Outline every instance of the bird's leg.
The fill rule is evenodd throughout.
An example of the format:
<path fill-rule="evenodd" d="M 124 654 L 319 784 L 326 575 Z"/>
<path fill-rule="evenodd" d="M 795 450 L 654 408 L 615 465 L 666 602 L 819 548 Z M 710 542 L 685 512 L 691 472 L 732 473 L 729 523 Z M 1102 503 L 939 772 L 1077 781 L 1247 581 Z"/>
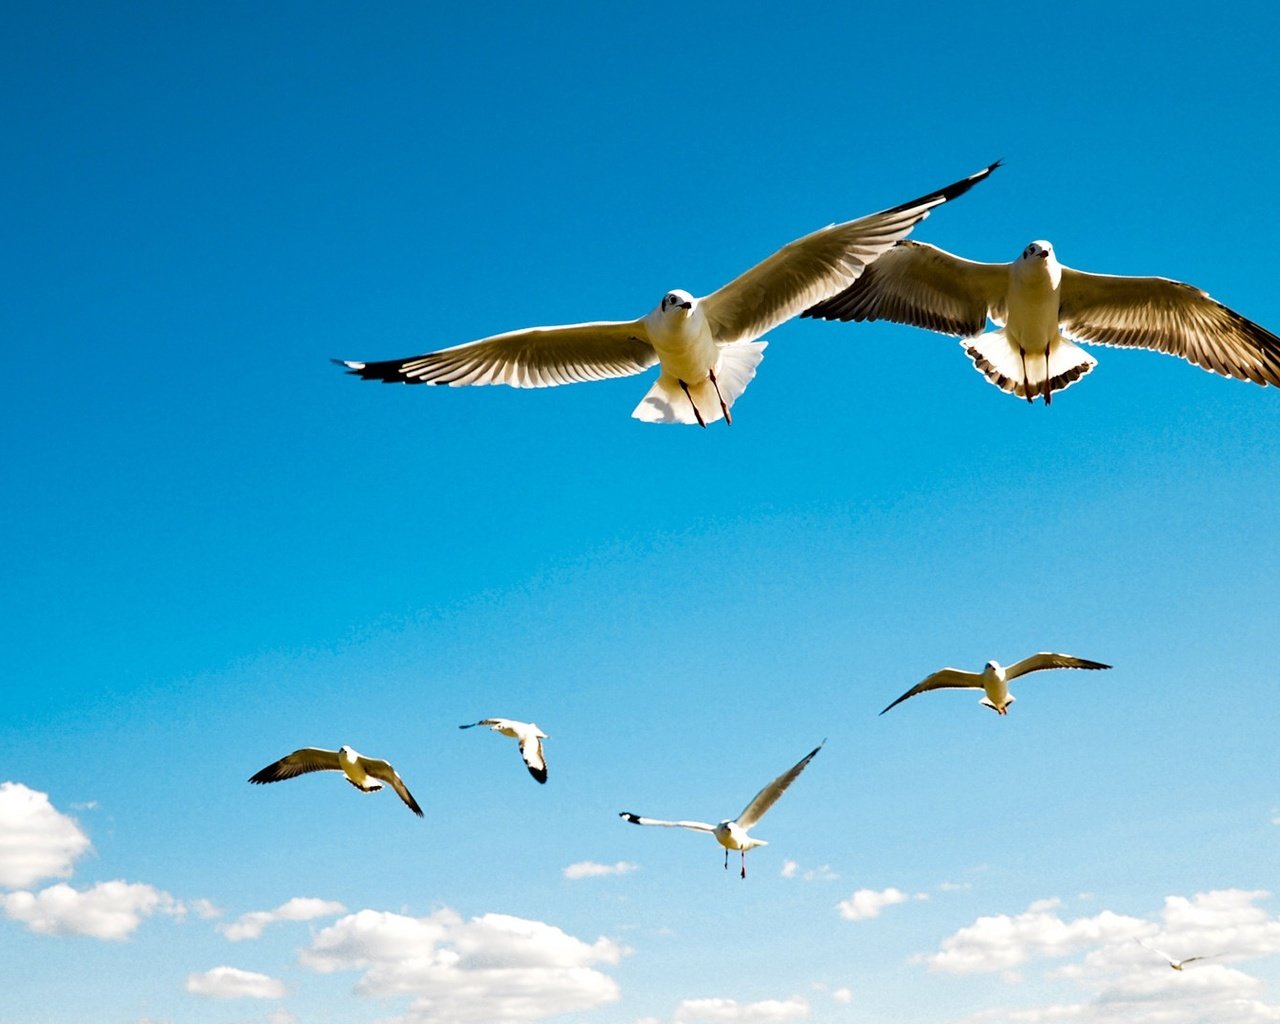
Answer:
<path fill-rule="evenodd" d="M 741 878 L 744 879 L 746 878 L 745 858 L 745 849 L 741 853 Z"/>
<path fill-rule="evenodd" d="M 732 425 L 732 418 L 730 410 L 723 397 L 718 386 L 718 382 L 713 368 L 708 371 L 709 378 L 714 387 L 721 406 L 723 415 L 727 425 Z"/>
<path fill-rule="evenodd" d="M 1029 404 L 1033 404 L 1034 400 L 1031 391 L 1026 361 L 1026 349 L 1020 346 L 1020 352 L 1024 377 L 1024 395 Z"/>
<path fill-rule="evenodd" d="M 728 867 L 729 857 L 729 850 L 726 846 L 725 851 L 725 861 L 724 865 L 726 871 Z"/>
<path fill-rule="evenodd" d="M 1052 390 L 1049 375 L 1049 349 L 1046 349 L 1045 356 L 1046 365 L 1045 370 L 1045 379 L 1043 383 L 1042 390 L 1044 401 L 1047 408 L 1051 402 Z"/>
<path fill-rule="evenodd" d="M 691 394 L 687 383 L 681 379 L 678 383 L 690 401 L 694 411 L 697 422 L 701 427 L 705 429 L 707 425 Z"/>

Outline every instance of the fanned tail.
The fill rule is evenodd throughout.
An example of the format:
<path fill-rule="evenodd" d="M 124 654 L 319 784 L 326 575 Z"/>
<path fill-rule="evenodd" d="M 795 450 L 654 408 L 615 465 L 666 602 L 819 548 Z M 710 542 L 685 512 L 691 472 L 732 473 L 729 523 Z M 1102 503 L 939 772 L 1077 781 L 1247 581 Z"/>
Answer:
<path fill-rule="evenodd" d="M 693 406 L 695 402 L 704 422 L 710 424 L 723 418 L 720 402 L 720 396 L 730 408 L 755 376 L 756 368 L 762 359 L 767 341 L 733 343 L 721 346 L 715 369 L 719 398 L 714 384 L 708 379 L 696 384 L 689 384 L 689 396 L 685 394 L 677 379 L 663 371 L 644 398 L 631 415 L 642 422 L 698 424 Z"/>
<path fill-rule="evenodd" d="M 977 370 L 996 386 L 1009 393 L 1024 398 L 1050 394 L 1064 389 L 1091 371 L 1097 361 L 1077 345 L 1060 336 L 1052 340 L 1046 360 L 1045 354 L 1028 352 L 1024 359 L 1019 347 L 1008 338 L 1005 330 L 996 330 L 971 339 L 962 339 L 961 344 Z"/>

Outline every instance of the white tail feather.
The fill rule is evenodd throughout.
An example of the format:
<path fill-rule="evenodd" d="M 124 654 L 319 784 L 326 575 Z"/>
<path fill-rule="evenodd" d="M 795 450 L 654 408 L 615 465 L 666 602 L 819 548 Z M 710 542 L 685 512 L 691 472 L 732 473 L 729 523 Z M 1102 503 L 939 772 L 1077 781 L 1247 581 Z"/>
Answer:
<path fill-rule="evenodd" d="M 977 370 L 1000 389 L 1020 397 L 1037 397 L 1044 393 L 1047 378 L 1050 394 L 1064 389 L 1091 371 L 1096 364 L 1096 359 L 1061 335 L 1052 340 L 1047 354 L 1039 352 L 1027 352 L 1024 359 L 1019 347 L 1008 338 L 1005 330 L 997 330 L 972 339 L 960 341 Z"/>
<path fill-rule="evenodd" d="M 632 413 L 632 417 L 644 422 L 694 424 L 698 422 L 693 406 L 695 401 L 705 423 L 710 424 L 723 418 L 720 403 L 721 396 L 730 408 L 754 377 L 768 342 L 742 342 L 721 346 L 715 369 L 720 397 L 709 379 L 688 386 L 690 395 L 686 396 L 677 379 L 663 371 L 644 398 Z"/>

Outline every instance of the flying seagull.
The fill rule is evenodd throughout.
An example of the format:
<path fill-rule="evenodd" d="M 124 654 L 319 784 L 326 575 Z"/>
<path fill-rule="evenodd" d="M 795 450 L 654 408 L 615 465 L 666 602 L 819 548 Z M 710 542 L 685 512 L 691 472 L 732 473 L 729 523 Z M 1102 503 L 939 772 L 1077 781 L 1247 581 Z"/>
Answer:
<path fill-rule="evenodd" d="M 1200 956 L 1194 956 L 1179 960 L 1172 957 L 1168 954 L 1150 945 L 1141 939 L 1136 937 L 1137 942 L 1145 948 L 1163 958 L 1173 970 L 1183 971 L 1186 965 L 1195 961 L 1214 958 L 1224 954 L 1211 954 Z"/>
<path fill-rule="evenodd" d="M 1039 394 L 1047 406 L 1054 392 L 1065 388 L 1092 370 L 1097 361 L 1073 342 L 1150 349 L 1179 356 L 1211 372 L 1264 385 L 1280 386 L 1280 337 L 1223 305 L 1195 286 L 1164 278 L 1102 275 L 1073 270 L 1060 264 L 1049 241 L 1032 241 L 1011 264 L 992 264 L 969 261 L 922 242 L 902 241 L 885 253 L 846 290 L 807 309 L 803 316 L 828 320 L 857 321 L 889 320 L 957 336 L 975 367 L 1000 389 L 1031 401 Z M 999 329 L 983 334 L 989 318 Z"/>
<path fill-rule="evenodd" d="M 731 423 L 730 408 L 754 376 L 767 343 L 757 339 L 792 317 L 848 287 L 878 256 L 904 236 L 934 208 L 966 192 L 993 171 L 999 162 L 969 177 L 886 211 L 818 230 L 791 243 L 719 289 L 700 299 L 681 289 L 669 290 L 651 312 L 636 320 L 527 328 L 404 359 L 375 362 L 334 360 L 356 376 L 388 383 L 471 385 L 504 384 L 522 389 L 634 375 L 661 363 L 658 379 L 631 415 L 644 422 L 706 424 L 723 418 Z"/>
<path fill-rule="evenodd" d="M 948 667 L 933 673 L 895 700 L 882 711 L 881 715 L 911 697 L 927 691 L 949 688 L 968 688 L 984 690 L 985 694 L 979 703 L 994 710 L 1000 715 L 1007 715 L 1009 706 L 1016 700 L 1008 691 L 1008 681 L 1028 673 L 1049 669 L 1110 669 L 1109 665 L 1063 654 L 1040 652 L 1006 667 L 1002 666 L 995 661 L 988 661 L 981 674 Z"/>
<path fill-rule="evenodd" d="M 287 780 L 306 773 L 331 770 L 342 771 L 349 782 L 363 792 L 373 792 L 383 788 L 384 782 L 390 785 L 409 808 L 421 818 L 423 812 L 396 771 L 387 761 L 363 756 L 346 744 L 337 751 L 315 748 L 301 748 L 256 773 L 248 781 L 255 784 L 264 784 Z"/>
<path fill-rule="evenodd" d="M 741 878 L 746 878 L 745 852 L 759 846 L 768 845 L 766 841 L 751 837 L 748 832 L 764 815 L 801 773 L 826 742 L 826 739 L 794 766 L 761 789 L 736 819 L 722 821 L 716 825 L 694 821 L 669 821 L 646 818 L 624 811 L 618 815 L 632 824 L 684 828 L 711 833 L 725 849 L 725 866 L 727 870 L 730 850 L 741 850 Z"/>
<path fill-rule="evenodd" d="M 540 783 L 545 784 L 547 780 L 547 766 L 541 740 L 549 737 L 539 729 L 536 724 L 498 718 L 490 718 L 477 722 L 459 726 L 460 729 L 468 729 L 477 726 L 486 726 L 502 735 L 518 740 L 521 755 L 531 775 Z"/>

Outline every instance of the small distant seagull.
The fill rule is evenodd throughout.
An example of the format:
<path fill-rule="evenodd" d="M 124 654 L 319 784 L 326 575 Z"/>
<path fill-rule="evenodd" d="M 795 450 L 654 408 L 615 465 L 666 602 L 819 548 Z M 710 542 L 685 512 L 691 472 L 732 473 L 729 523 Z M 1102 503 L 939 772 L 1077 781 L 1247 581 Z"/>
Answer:
<path fill-rule="evenodd" d="M 1110 665 L 1062 654 L 1041 652 L 1006 667 L 990 660 L 980 674 L 949 667 L 933 673 L 895 700 L 882 711 L 881 715 L 911 697 L 932 690 L 950 688 L 973 688 L 985 690 L 985 695 L 979 703 L 994 710 L 1000 715 L 1007 715 L 1009 706 L 1016 700 L 1008 691 L 1007 681 L 1032 672 L 1049 669 L 1110 669 Z"/>
<path fill-rule="evenodd" d="M 1136 937 L 1137 942 L 1145 948 L 1163 958 L 1173 970 L 1183 971 L 1186 965 L 1196 961 L 1219 957 L 1225 954 L 1211 954 L 1200 956 L 1194 956 L 1179 960 L 1172 957 L 1168 954 L 1150 945 L 1141 939 Z"/>
<path fill-rule="evenodd" d="M 306 773 L 331 770 L 342 771 L 349 782 L 363 792 L 373 792 L 383 788 L 384 782 L 390 785 L 409 808 L 419 817 L 423 817 L 423 811 L 414 799 L 398 774 L 388 761 L 365 757 L 345 744 L 337 751 L 315 748 L 301 748 L 256 773 L 248 781 L 255 784 L 264 784 L 287 780 Z"/>
<path fill-rule="evenodd" d="M 849 321 L 889 320 L 957 336 L 977 369 L 1000 389 L 1031 401 L 1039 394 L 1048 405 L 1052 396 L 1092 370 L 1097 361 L 1070 340 L 1099 345 L 1145 348 L 1178 356 L 1212 372 L 1263 385 L 1280 386 L 1280 337 L 1223 305 L 1195 286 L 1164 278 L 1102 275 L 1074 270 L 1059 263 L 1048 240 L 1032 241 L 1012 264 L 991 264 L 969 261 L 922 242 L 901 241 L 883 255 L 848 289 L 805 310 L 804 317 Z M 1001 329 L 984 334 L 988 318 Z"/>
<path fill-rule="evenodd" d="M 518 740 L 521 755 L 531 775 L 540 783 L 545 784 L 547 780 L 547 766 L 541 741 L 549 737 L 534 724 L 499 718 L 490 718 L 478 722 L 459 726 L 460 730 L 480 726 L 486 726 L 502 735 Z"/>
<path fill-rule="evenodd" d="M 585 323 L 518 330 L 409 358 L 377 362 L 334 360 L 359 377 L 388 383 L 468 385 L 504 384 L 519 388 L 534 388 L 633 375 L 661 363 L 658 379 L 631 415 L 644 422 L 706 424 L 723 418 L 731 423 L 730 408 L 752 380 L 767 344 L 757 339 L 794 316 L 850 286 L 875 258 L 904 236 L 934 208 L 966 192 L 990 174 L 998 162 L 972 176 L 885 211 L 816 231 L 791 243 L 713 293 L 698 299 L 685 290 L 669 290 L 650 314 L 633 321 Z M 679 229 L 683 211 L 673 209 L 671 230 Z"/>
<path fill-rule="evenodd" d="M 741 878 L 746 878 L 745 852 L 759 846 L 768 845 L 766 841 L 749 836 L 747 831 L 757 823 L 801 773 L 826 742 L 825 740 L 794 766 L 764 787 L 752 800 L 736 819 L 722 821 L 716 825 L 694 821 L 669 821 L 645 818 L 629 812 L 621 812 L 619 816 L 632 824 L 684 828 L 711 833 L 725 849 L 725 867 L 727 871 L 730 850 L 741 850 Z"/>

